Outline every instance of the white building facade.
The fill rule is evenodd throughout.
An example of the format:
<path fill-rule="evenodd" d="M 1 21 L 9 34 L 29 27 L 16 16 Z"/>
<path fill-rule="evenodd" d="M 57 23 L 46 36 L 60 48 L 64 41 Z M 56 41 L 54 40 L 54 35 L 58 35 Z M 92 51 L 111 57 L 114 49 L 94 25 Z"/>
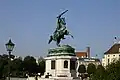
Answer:
<path fill-rule="evenodd" d="M 120 57 L 120 43 L 115 43 L 109 50 L 104 53 L 104 57 L 102 59 L 102 65 L 105 67 L 111 63 L 117 61 Z"/>
<path fill-rule="evenodd" d="M 79 62 L 78 65 L 85 65 L 85 66 L 87 70 L 88 65 L 91 63 L 95 65 L 97 67 L 99 65 L 101 65 L 101 61 L 97 58 L 79 58 L 78 61 Z"/>

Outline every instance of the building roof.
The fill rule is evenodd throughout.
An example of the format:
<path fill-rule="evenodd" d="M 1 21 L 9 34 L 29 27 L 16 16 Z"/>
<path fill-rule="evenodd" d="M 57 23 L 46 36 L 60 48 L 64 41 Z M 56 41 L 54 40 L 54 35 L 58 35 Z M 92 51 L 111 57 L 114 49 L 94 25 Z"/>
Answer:
<path fill-rule="evenodd" d="M 109 50 L 104 53 L 105 54 L 115 54 L 120 53 L 119 51 L 120 45 L 120 44 L 116 43 L 118 44 L 114 44 Z"/>
<path fill-rule="evenodd" d="M 77 52 L 75 53 L 77 57 L 87 57 L 87 52 Z"/>

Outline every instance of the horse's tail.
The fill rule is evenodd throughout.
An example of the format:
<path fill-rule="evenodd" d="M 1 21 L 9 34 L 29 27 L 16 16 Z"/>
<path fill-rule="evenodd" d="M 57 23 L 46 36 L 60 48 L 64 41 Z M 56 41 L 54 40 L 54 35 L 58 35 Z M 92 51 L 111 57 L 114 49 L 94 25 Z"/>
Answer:
<path fill-rule="evenodd" d="M 69 34 L 72 38 L 74 38 L 73 35 Z"/>
<path fill-rule="evenodd" d="M 53 37 L 51 35 L 48 43 L 49 45 L 53 39 Z"/>

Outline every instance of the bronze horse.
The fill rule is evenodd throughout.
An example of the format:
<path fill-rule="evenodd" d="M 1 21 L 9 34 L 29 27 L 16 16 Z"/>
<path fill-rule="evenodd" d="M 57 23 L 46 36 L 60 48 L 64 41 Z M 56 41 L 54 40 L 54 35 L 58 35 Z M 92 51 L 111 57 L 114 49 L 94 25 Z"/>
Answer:
<path fill-rule="evenodd" d="M 56 45 L 59 46 L 60 46 L 60 42 L 62 39 L 66 39 L 63 37 L 66 35 L 70 35 L 73 39 L 73 37 L 66 28 L 66 25 L 65 18 L 61 18 L 62 15 L 68 11 L 67 9 L 66 11 L 65 11 L 58 16 L 57 19 L 58 17 L 57 23 L 57 27 L 54 33 L 52 33 L 54 34 L 50 36 L 50 40 L 49 40 L 48 44 L 50 44 L 52 40 L 56 41 Z"/>

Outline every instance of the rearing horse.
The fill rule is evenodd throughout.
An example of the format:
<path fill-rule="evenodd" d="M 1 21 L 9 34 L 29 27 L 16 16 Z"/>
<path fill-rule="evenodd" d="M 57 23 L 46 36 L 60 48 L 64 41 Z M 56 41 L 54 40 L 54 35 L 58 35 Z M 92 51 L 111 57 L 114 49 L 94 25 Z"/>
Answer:
<path fill-rule="evenodd" d="M 52 33 L 54 34 L 50 36 L 50 40 L 49 40 L 48 44 L 50 44 L 52 40 L 56 41 L 56 45 L 59 46 L 60 46 L 60 42 L 62 39 L 66 39 L 64 37 L 64 35 L 70 35 L 73 39 L 73 37 L 66 28 L 66 25 L 65 18 L 62 18 L 58 17 L 57 26 L 57 27 L 54 33 Z"/>

